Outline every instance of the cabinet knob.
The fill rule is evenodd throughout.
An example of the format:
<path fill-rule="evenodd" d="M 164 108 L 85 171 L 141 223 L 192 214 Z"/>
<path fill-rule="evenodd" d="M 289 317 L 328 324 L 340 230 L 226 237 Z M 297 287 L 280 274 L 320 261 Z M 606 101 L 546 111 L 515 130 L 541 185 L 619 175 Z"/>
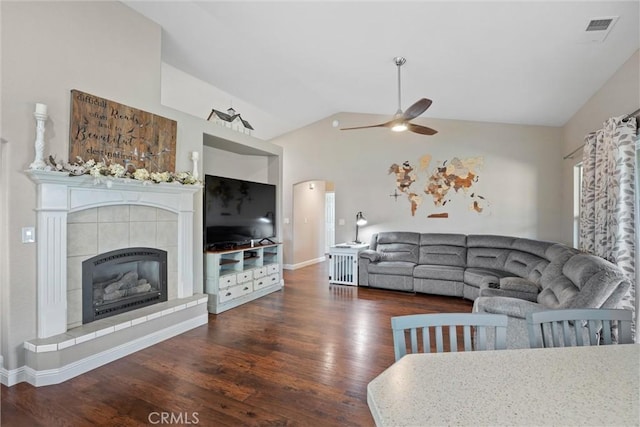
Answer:
<path fill-rule="evenodd" d="M 230 296 L 231 294 L 231 292 L 227 292 L 225 296 Z"/>

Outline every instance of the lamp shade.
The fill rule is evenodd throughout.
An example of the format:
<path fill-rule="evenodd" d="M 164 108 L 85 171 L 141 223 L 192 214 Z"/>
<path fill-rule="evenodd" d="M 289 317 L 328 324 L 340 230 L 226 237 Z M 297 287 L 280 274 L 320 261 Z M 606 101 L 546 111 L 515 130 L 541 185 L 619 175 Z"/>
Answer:
<path fill-rule="evenodd" d="M 357 213 L 356 218 L 356 223 L 358 226 L 362 226 L 367 224 L 367 220 L 364 216 L 361 211 Z"/>

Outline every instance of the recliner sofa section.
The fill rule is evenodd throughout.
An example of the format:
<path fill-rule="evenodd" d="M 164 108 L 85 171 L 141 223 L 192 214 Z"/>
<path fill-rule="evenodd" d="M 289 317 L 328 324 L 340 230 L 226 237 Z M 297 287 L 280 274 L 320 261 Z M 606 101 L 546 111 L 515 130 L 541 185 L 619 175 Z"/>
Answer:
<path fill-rule="evenodd" d="M 553 246 L 563 247 L 575 252 L 575 250 L 556 243 L 504 236 L 442 233 L 383 232 L 373 235 L 369 249 L 361 252 L 359 258 L 359 285 L 388 289 L 464 297 L 474 301 L 480 294 L 481 287 L 488 284 L 499 283 L 500 279 L 508 277 L 518 277 L 526 280 L 537 287 L 543 272 L 555 252 L 551 251 L 548 257 L 547 252 Z"/>
<path fill-rule="evenodd" d="M 474 301 L 473 312 L 508 314 L 509 318 L 507 344 L 509 348 L 528 348 L 528 337 L 526 329 L 526 313 L 558 308 L 616 308 L 628 290 L 630 283 L 618 267 L 602 258 L 582 253 L 575 249 L 559 243 L 506 236 L 400 232 L 382 232 L 372 236 L 370 248 L 359 254 L 359 285 L 379 288 L 462 297 Z"/>

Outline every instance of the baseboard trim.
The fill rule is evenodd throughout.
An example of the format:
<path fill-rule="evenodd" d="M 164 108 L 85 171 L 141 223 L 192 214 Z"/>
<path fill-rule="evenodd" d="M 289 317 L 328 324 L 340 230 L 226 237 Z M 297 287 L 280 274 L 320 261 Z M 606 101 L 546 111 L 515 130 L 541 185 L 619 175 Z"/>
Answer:
<path fill-rule="evenodd" d="M 0 383 L 5 386 L 10 387 L 21 382 L 24 382 L 26 377 L 25 374 L 25 366 L 12 370 L 8 370 L 4 368 L 5 367 L 0 368 Z"/>
<path fill-rule="evenodd" d="M 10 371 L 2 370 L 2 383 L 9 386 L 25 381 L 36 387 L 57 384 L 63 382 L 123 357 L 207 323 L 208 319 L 208 312 L 198 316 L 113 348 L 104 351 L 56 369 L 38 371 L 26 366 Z"/>
<path fill-rule="evenodd" d="M 285 264 L 283 265 L 283 269 L 288 270 L 294 270 L 305 267 L 311 265 L 326 261 L 326 258 L 327 257 L 323 256 L 318 258 L 310 260 L 295 264 Z"/>

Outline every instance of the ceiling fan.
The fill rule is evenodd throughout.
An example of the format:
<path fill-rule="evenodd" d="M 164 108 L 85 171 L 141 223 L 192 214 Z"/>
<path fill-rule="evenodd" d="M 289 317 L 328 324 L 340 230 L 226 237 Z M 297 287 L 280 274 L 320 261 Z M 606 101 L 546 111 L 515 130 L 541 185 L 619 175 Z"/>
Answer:
<path fill-rule="evenodd" d="M 384 123 L 374 125 L 354 127 L 344 128 L 340 130 L 349 130 L 370 128 L 379 127 L 385 127 L 389 128 L 393 131 L 400 132 L 408 130 L 417 133 L 425 135 L 435 135 L 437 131 L 428 127 L 409 122 L 420 115 L 429 108 L 432 103 L 431 99 L 423 98 L 414 103 L 403 113 L 401 107 L 401 66 L 406 63 L 405 57 L 395 57 L 394 61 L 397 67 L 398 73 L 398 109 L 391 120 Z"/>

